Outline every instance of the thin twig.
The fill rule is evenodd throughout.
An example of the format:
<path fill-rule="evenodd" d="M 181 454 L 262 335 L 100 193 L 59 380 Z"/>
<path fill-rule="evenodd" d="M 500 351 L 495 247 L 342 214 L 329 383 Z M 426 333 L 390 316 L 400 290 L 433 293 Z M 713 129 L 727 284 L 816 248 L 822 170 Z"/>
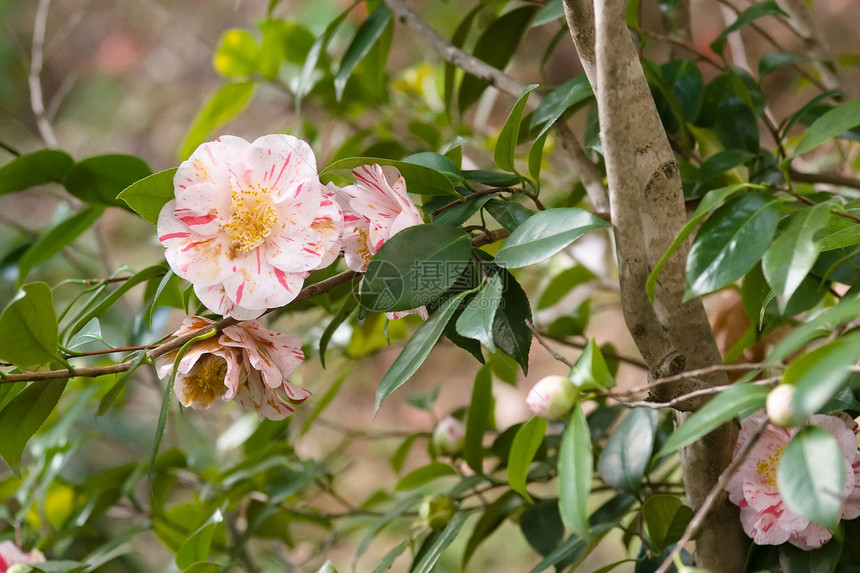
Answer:
<path fill-rule="evenodd" d="M 792 180 L 800 182 L 811 183 L 817 183 L 848 187 L 856 189 L 860 189 L 860 179 L 831 172 L 815 173 L 807 173 L 798 171 L 790 167 L 789 174 Z"/>
<path fill-rule="evenodd" d="M 638 359 L 626 356 L 613 352 L 601 349 L 601 353 L 607 358 L 616 360 L 644 370 L 648 370 L 648 366 L 642 361 Z M 555 341 L 561 344 L 582 350 L 586 348 L 587 344 L 564 338 L 551 336 L 544 332 L 542 335 Z"/>
<path fill-rule="evenodd" d="M 530 321 L 525 321 L 525 324 L 533 334 L 537 340 L 550 354 L 556 360 L 561 362 L 570 368 L 574 368 L 574 364 L 567 359 L 556 352 L 548 345 L 541 334 Z"/>
<path fill-rule="evenodd" d="M 31 107 L 34 114 L 39 131 L 48 148 L 58 148 L 58 142 L 46 113 L 40 77 L 43 65 L 45 32 L 48 14 L 51 0 L 40 0 L 38 6 L 34 25 L 29 81 Z"/>
<path fill-rule="evenodd" d="M 690 400 L 704 396 L 718 394 L 731 388 L 731 384 L 726 386 L 712 386 L 693 391 L 677 397 L 667 402 L 654 402 L 646 400 L 638 401 L 628 401 L 620 398 L 618 394 L 608 393 L 607 396 L 628 408 L 635 408 L 639 407 L 652 409 L 656 410 L 669 408 L 673 408 Z M 753 382 L 752 385 L 771 385 L 780 380 L 782 376 L 775 376 Z"/>
<path fill-rule="evenodd" d="M 766 418 L 755 430 L 722 474 L 692 518 L 680 540 L 676 544 L 672 551 L 661 564 L 656 573 L 666 573 L 674 560 L 680 553 L 685 545 L 690 542 L 699 529 L 718 498 L 722 495 L 726 486 L 738 467 L 742 464 L 749 453 L 766 428 L 768 423 Z"/>

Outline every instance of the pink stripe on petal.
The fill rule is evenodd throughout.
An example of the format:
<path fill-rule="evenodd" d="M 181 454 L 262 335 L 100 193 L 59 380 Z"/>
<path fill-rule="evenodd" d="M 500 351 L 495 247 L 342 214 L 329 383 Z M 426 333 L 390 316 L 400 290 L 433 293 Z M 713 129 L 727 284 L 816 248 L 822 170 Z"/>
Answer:
<path fill-rule="evenodd" d="M 274 273 L 278 281 L 286 291 L 292 292 L 288 285 L 287 279 L 285 274 L 282 270 L 275 268 Z"/>
<path fill-rule="evenodd" d="M 255 249 L 257 261 L 257 274 L 261 274 L 261 260 L 260 249 Z"/>
<path fill-rule="evenodd" d="M 238 306 L 241 302 L 241 299 L 243 294 L 244 284 L 246 283 L 242 282 L 239 286 L 236 293 L 236 303 Z"/>
<path fill-rule="evenodd" d="M 278 175 L 277 179 L 273 182 L 273 186 L 277 186 L 277 185 L 288 166 L 291 160 L 291 158 L 292 152 L 290 152 L 286 160 L 283 164 L 280 172 Z"/>
<path fill-rule="evenodd" d="M 190 233 L 184 232 L 178 232 L 176 233 L 171 233 L 159 236 L 159 241 L 164 242 L 162 241 L 178 238 L 186 238 L 190 236 Z"/>
<path fill-rule="evenodd" d="M 183 217 L 178 220 L 189 226 L 198 225 L 204 225 L 209 223 L 215 219 L 218 215 L 212 214 L 208 215 L 202 216 L 193 216 Z"/>

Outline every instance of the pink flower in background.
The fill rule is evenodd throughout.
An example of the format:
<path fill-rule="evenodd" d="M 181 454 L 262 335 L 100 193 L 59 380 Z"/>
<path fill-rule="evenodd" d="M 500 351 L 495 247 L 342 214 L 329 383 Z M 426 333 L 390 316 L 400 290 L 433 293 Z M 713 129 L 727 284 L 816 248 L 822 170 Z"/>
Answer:
<path fill-rule="evenodd" d="M 294 405 L 302 402 L 310 396 L 310 392 L 290 382 L 287 378 L 303 360 L 300 337 L 275 332 L 264 328 L 254 321 L 245 321 L 225 328 L 219 336 L 196 342 L 179 362 L 174 389 L 183 406 L 199 409 L 210 408 L 217 397 L 225 401 L 235 398 L 244 408 L 253 408 L 261 419 L 266 418 L 280 420 L 294 412 Z M 155 364 L 159 378 L 166 378 L 171 374 L 177 351 L 156 358 Z M 173 336 L 181 336 L 212 324 L 210 320 L 200 317 L 189 317 Z"/>
<path fill-rule="evenodd" d="M 262 137 L 250 143 L 238 137 L 224 136 L 200 146 L 178 169 L 174 178 L 175 198 L 161 209 L 157 227 L 159 239 L 166 248 L 166 259 L 175 273 L 193 284 L 198 298 L 213 312 L 242 320 L 257 318 L 267 309 L 284 306 L 295 298 L 308 274 L 333 262 L 340 250 L 341 215 L 329 192 L 319 181 L 313 152 L 305 142 L 288 135 L 276 134 Z"/>
<path fill-rule="evenodd" d="M 769 424 L 763 434 L 755 444 L 726 487 L 731 501 L 740 507 L 742 525 L 746 533 L 758 545 L 776 545 L 788 542 L 804 550 L 818 549 L 833 536 L 830 531 L 795 514 L 785 507 L 777 487 L 777 471 L 783 450 L 796 430 L 789 430 Z M 809 424 L 823 428 L 835 437 L 845 459 L 845 483 L 842 493 L 842 519 L 853 519 L 860 516 L 860 464 L 855 433 L 857 429 L 856 423 L 846 415 L 812 415 Z M 766 416 L 762 413 L 749 417 L 743 422 L 735 450 L 735 456 Z"/>
<path fill-rule="evenodd" d="M 45 557 L 40 551 L 34 550 L 28 553 L 24 553 L 14 542 L 6 540 L 0 543 L 0 573 L 6 573 L 12 566 L 24 564 L 45 562 Z"/>
<path fill-rule="evenodd" d="M 373 256 L 377 252 L 384 242 L 403 229 L 424 223 L 420 212 L 407 193 L 406 182 L 398 170 L 393 167 L 374 164 L 358 167 L 352 172 L 357 184 L 341 188 L 330 186 L 342 207 L 344 224 L 343 235 L 343 247 L 347 266 L 354 271 L 363 272 Z"/>
<path fill-rule="evenodd" d="M 364 272 L 372 258 L 386 241 L 403 229 L 422 224 L 423 219 L 417 207 L 408 195 L 405 179 L 395 167 L 374 164 L 360 166 L 352 171 L 357 184 L 341 188 L 332 185 L 328 186 L 342 207 L 343 227 L 342 242 L 346 264 L 352 271 Z M 423 306 L 412 310 L 384 313 L 390 319 L 399 319 L 411 314 L 419 314 L 425 321 L 428 316 L 427 309 Z"/>

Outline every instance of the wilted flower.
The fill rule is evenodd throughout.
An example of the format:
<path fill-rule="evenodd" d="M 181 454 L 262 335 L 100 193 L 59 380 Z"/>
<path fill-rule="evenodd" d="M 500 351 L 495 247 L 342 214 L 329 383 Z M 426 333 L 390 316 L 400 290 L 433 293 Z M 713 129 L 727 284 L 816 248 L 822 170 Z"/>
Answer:
<path fill-rule="evenodd" d="M 319 182 L 314 155 L 307 143 L 289 135 L 275 134 L 262 137 L 250 143 L 238 137 L 224 136 L 200 146 L 178 169 L 174 178 L 175 197 L 161 209 L 157 227 L 159 239 L 165 247 L 167 261 L 176 274 L 192 283 L 199 299 L 213 312 L 239 319 L 257 319 L 266 309 L 284 306 L 296 298 L 308 273 L 331 263 L 340 251 L 341 215 L 328 190 Z"/>
<path fill-rule="evenodd" d="M 533 414 L 551 421 L 557 421 L 566 417 L 573 407 L 579 394 L 577 386 L 567 377 L 558 375 L 551 375 L 543 378 L 535 384 L 526 397 L 526 402 Z"/>
<path fill-rule="evenodd" d="M 330 186 L 341 205 L 344 224 L 342 241 L 345 259 L 348 267 L 356 272 L 363 272 L 382 244 L 403 229 L 424 223 L 420 213 L 407 193 L 406 182 L 398 170 L 390 166 L 383 167 L 374 164 L 361 166 L 352 171 L 357 184 L 341 188 Z"/>
<path fill-rule="evenodd" d="M 34 563 L 45 562 L 45 557 L 39 550 L 34 550 L 28 553 L 24 553 L 14 542 L 6 540 L 0 543 L 0 573 L 7 573 L 13 566 Z"/>
<path fill-rule="evenodd" d="M 731 501 L 739 506 L 742 525 L 746 533 L 758 545 L 776 545 L 788 542 L 804 550 L 818 549 L 833 536 L 830 531 L 795 514 L 785 507 L 777 487 L 777 472 L 783 450 L 795 432 L 769 424 L 726 486 Z M 809 418 L 809 424 L 823 428 L 835 437 L 845 460 L 845 482 L 841 497 L 843 501 L 841 519 L 853 519 L 860 516 L 860 499 L 854 494 L 855 486 L 860 486 L 860 465 L 855 434 L 858 425 L 849 417 L 844 415 L 814 415 Z M 736 456 L 753 432 L 765 418 L 765 414 L 759 412 L 743 421 L 735 451 Z"/>
<path fill-rule="evenodd" d="M 446 455 L 455 455 L 460 453 L 463 447 L 465 434 L 465 429 L 462 423 L 454 417 L 448 416 L 440 421 L 434 430 L 432 437 L 432 442 L 437 452 Z"/>
<path fill-rule="evenodd" d="M 310 392 L 290 382 L 287 378 L 303 360 L 300 338 L 267 330 L 254 321 L 246 321 L 233 326 L 226 327 L 220 335 L 195 343 L 179 361 L 174 384 L 176 395 L 184 406 L 199 409 L 209 408 L 218 397 L 224 401 L 236 398 L 243 407 L 254 409 L 260 418 L 282 419 L 295 411 L 294 405 L 302 402 L 310 396 Z M 156 358 L 155 364 L 159 378 L 170 376 L 178 350 Z M 212 324 L 210 320 L 200 317 L 189 317 L 173 336 L 181 336 Z"/>

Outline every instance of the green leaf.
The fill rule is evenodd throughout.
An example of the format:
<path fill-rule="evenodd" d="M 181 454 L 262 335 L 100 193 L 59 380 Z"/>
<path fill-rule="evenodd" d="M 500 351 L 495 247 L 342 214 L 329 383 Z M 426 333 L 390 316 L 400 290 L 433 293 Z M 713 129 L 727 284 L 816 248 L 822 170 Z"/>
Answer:
<path fill-rule="evenodd" d="M 77 163 L 67 174 L 63 181 L 63 185 L 70 193 L 88 204 L 118 207 L 127 209 L 126 203 L 118 199 L 119 193 L 133 183 L 150 175 L 152 171 L 143 160 L 135 156 L 116 154 L 111 154 L 87 158 Z"/>
<path fill-rule="evenodd" d="M 542 261 L 557 253 L 591 230 L 612 226 L 610 224 L 586 211 L 578 208 L 558 208 L 537 213 L 526 220 L 507 238 L 498 252 L 495 262 L 500 266 L 511 268 L 518 268 Z"/>
<path fill-rule="evenodd" d="M 559 509 L 558 500 L 552 499 L 546 499 L 526 508 L 520 516 L 519 521 L 520 529 L 528 542 L 540 555 L 548 555 L 560 545 L 564 537 L 565 532 Z"/>
<path fill-rule="evenodd" d="M 360 26 L 346 51 L 334 80 L 335 91 L 337 100 L 340 101 L 347 83 L 355 68 L 367 55 L 371 49 L 382 36 L 384 31 L 391 21 L 392 17 L 391 10 L 384 4 L 380 4 L 370 15 L 366 21 Z"/>
<path fill-rule="evenodd" d="M 460 570 L 465 571 L 471 558 L 481 543 L 487 539 L 506 519 L 523 507 L 526 502 L 512 490 L 507 491 L 486 507 L 483 514 L 476 524 L 463 552 Z"/>
<path fill-rule="evenodd" d="M 356 554 L 356 560 L 362 556 L 367 550 L 378 533 L 385 527 L 411 509 L 420 501 L 421 497 L 418 495 L 412 495 L 398 502 L 397 505 L 376 520 L 368 528 L 369 530 L 363 539 Z"/>
<path fill-rule="evenodd" d="M 835 573 L 843 547 L 844 537 L 837 534 L 828 542 L 820 548 L 809 551 L 795 547 L 789 543 L 785 543 L 779 546 L 779 565 L 785 573 Z"/>
<path fill-rule="evenodd" d="M 89 565 L 78 561 L 68 560 L 53 560 L 49 561 L 36 563 L 28 563 L 26 567 L 28 571 L 31 569 L 45 573 L 81 573 L 90 569 Z"/>
<path fill-rule="evenodd" d="M 583 265 L 578 264 L 574 266 L 566 269 L 554 276 L 549 282 L 540 297 L 537 304 L 537 310 L 541 310 L 552 306 L 558 303 L 570 292 L 579 285 L 598 279 L 597 275 Z"/>
<path fill-rule="evenodd" d="M 587 504 L 590 491 L 594 464 L 592 447 L 588 425 L 580 404 L 578 402 L 574 409 L 571 422 L 565 430 L 559 450 L 558 471 L 559 495 L 559 505 L 561 516 L 566 528 L 581 538 L 589 533 L 589 523 L 587 515 Z"/>
<path fill-rule="evenodd" d="M 510 11 L 491 22 L 476 43 L 473 56 L 498 69 L 504 69 L 516 50 L 521 38 L 528 26 L 529 21 L 537 8 L 533 6 L 524 6 Z M 462 113 L 478 100 L 489 84 L 484 80 L 470 74 L 466 74 L 461 83 L 458 95 L 458 109 Z"/>
<path fill-rule="evenodd" d="M 830 219 L 829 205 L 819 205 L 814 207 L 804 208 L 790 217 L 788 224 L 765 253 L 762 260 L 762 270 L 766 279 L 777 295 L 780 307 L 784 309 L 786 303 L 791 297 L 812 268 L 819 254 L 819 245 L 815 236 L 826 226 Z"/>
<path fill-rule="evenodd" d="M 0 315 L 0 360 L 24 367 L 47 363 L 58 359 L 58 329 L 51 291 L 47 284 L 42 282 L 34 282 L 22 286 Z"/>
<path fill-rule="evenodd" d="M 317 571 L 316 573 L 338 573 L 337 569 L 333 565 L 330 560 L 327 560 Z"/>
<path fill-rule="evenodd" d="M 446 156 L 435 152 L 419 152 L 403 158 L 402 162 L 411 165 L 423 166 L 442 174 L 454 184 L 463 184 L 464 178 L 459 168 Z"/>
<path fill-rule="evenodd" d="M 545 132 L 535 140 L 529 151 L 528 164 L 529 173 L 535 184 L 536 190 L 539 190 L 540 184 L 540 176 L 542 164 L 543 152 L 546 140 L 549 134 Z"/>
<path fill-rule="evenodd" d="M 176 555 L 176 565 L 184 572 L 194 564 L 206 561 L 210 555 L 213 537 L 215 533 L 216 528 L 223 527 L 223 517 L 220 511 L 216 510 L 214 514 L 208 519 L 206 523 L 191 534 L 188 538 L 180 547 Z"/>
<path fill-rule="evenodd" d="M 32 269 L 52 258 L 87 230 L 99 219 L 104 209 L 100 207 L 90 207 L 60 222 L 45 233 L 25 251 L 18 263 L 18 287 L 22 284 Z"/>
<path fill-rule="evenodd" d="M 650 300 L 654 301 L 655 288 L 659 272 L 669 259 L 685 241 L 699 223 L 709 214 L 711 210 L 731 195 L 742 189 L 751 187 L 758 188 L 764 187 L 742 183 L 709 191 L 702 199 L 698 207 L 688 222 L 684 226 L 665 253 L 651 272 L 646 282 L 646 292 Z"/>
<path fill-rule="evenodd" d="M 717 395 L 691 416 L 669 436 L 657 456 L 661 457 L 672 453 L 697 440 L 743 412 L 752 411 L 764 407 L 767 394 L 770 389 L 766 386 L 739 383 L 731 386 Z"/>
<path fill-rule="evenodd" d="M 822 311 L 819 315 L 796 327 L 781 340 L 777 344 L 767 358 L 767 364 L 778 364 L 791 354 L 815 339 L 831 335 L 836 328 L 860 315 L 860 300 L 842 299 L 837 305 Z"/>
<path fill-rule="evenodd" d="M 392 567 L 394 562 L 409 546 L 411 542 L 411 539 L 405 539 L 405 540 L 387 552 L 374 567 L 371 573 L 383 573 L 387 571 Z"/>
<path fill-rule="evenodd" d="M 777 70 L 813 60 L 807 55 L 788 52 L 770 52 L 763 55 L 759 61 L 758 66 L 758 72 L 759 78 L 763 78 Z"/>
<path fill-rule="evenodd" d="M 229 83 L 225 84 L 209 97 L 196 116 L 178 152 L 178 157 L 180 161 L 187 159 L 200 144 L 204 143 L 213 131 L 237 115 L 247 106 L 255 86 L 254 82 L 248 82 Z"/>
<path fill-rule="evenodd" d="M 533 215 L 535 212 L 514 201 L 501 199 L 493 197 L 486 204 L 486 209 L 495 220 L 507 230 L 512 232 L 526 220 Z"/>
<path fill-rule="evenodd" d="M 32 187 L 53 182 L 61 182 L 74 164 L 72 157 L 66 153 L 58 150 L 45 149 L 18 156 L 0 167 L 0 195 L 22 190 Z"/>
<path fill-rule="evenodd" d="M 716 123 L 714 128 L 722 143 L 729 149 L 743 149 L 753 153 L 757 153 L 760 145 L 760 136 L 756 116 L 748 103 L 738 96 L 730 95 L 719 102 L 716 112 Z"/>
<path fill-rule="evenodd" d="M 775 233 L 780 213 L 778 202 L 756 192 L 732 200 L 716 210 L 701 228 L 690 250 L 687 262 L 687 289 L 685 300 L 721 289 L 740 278 L 754 266 L 766 251 Z"/>
<path fill-rule="evenodd" d="M 648 532 L 648 537 L 654 549 L 660 552 L 679 541 L 683 535 L 687 525 L 694 515 L 694 511 L 683 503 L 679 497 L 665 494 L 657 494 L 646 499 L 642 506 L 642 513 Z"/>
<path fill-rule="evenodd" d="M 432 573 L 436 564 L 441 556 L 443 551 L 454 541 L 465 522 L 476 510 L 457 512 L 441 533 L 434 537 L 432 542 L 429 546 L 421 548 L 420 558 L 417 563 L 413 564 L 410 573 Z"/>
<path fill-rule="evenodd" d="M 526 324 L 533 321 L 530 305 L 528 297 L 514 277 L 507 271 L 502 269 L 500 275 L 502 279 L 502 297 L 494 319 L 492 337 L 496 347 L 514 359 L 521 367 L 524 374 L 528 373 L 529 354 L 533 336 L 531 331 Z"/>
<path fill-rule="evenodd" d="M 322 176 L 328 173 L 336 173 L 349 175 L 354 168 L 364 165 L 375 164 L 382 166 L 391 166 L 396 167 L 404 177 L 409 193 L 432 196 L 439 195 L 451 195 L 462 199 L 460 194 L 455 190 L 451 180 L 444 173 L 420 164 L 373 157 L 353 157 L 336 161 L 325 168 L 320 174 Z"/>
<path fill-rule="evenodd" d="M 651 458 L 657 424 L 657 413 L 653 410 L 642 408 L 634 408 L 612 432 L 598 460 L 598 471 L 604 482 L 618 490 L 635 494 L 641 489 L 642 481 Z"/>
<path fill-rule="evenodd" d="M 531 27 L 537 27 L 560 19 L 564 17 L 563 2 L 562 0 L 550 0 L 545 4 L 536 15 L 530 26 Z"/>
<path fill-rule="evenodd" d="M 222 34 L 213 57 L 213 67 L 221 75 L 228 78 L 246 78 L 258 71 L 260 56 L 260 48 L 252 35 L 247 30 L 239 29 L 229 29 Z"/>
<path fill-rule="evenodd" d="M 793 154 L 801 155 L 855 127 L 860 126 L 860 98 L 841 104 L 823 114 L 812 123 Z"/>
<path fill-rule="evenodd" d="M 703 185 L 710 182 L 719 176 L 737 167 L 746 163 L 757 156 L 755 154 L 743 149 L 726 149 L 713 155 L 703 162 L 697 175 L 696 181 L 698 185 Z"/>
<path fill-rule="evenodd" d="M 361 288 L 360 305 L 365 312 L 386 312 L 410 310 L 432 302 L 440 295 L 452 287 L 469 264 L 471 255 L 471 241 L 469 235 L 458 228 L 436 223 L 431 223 L 404 229 L 385 242 L 368 265 Z"/>
<path fill-rule="evenodd" d="M 853 332 L 804 354 L 789 364 L 784 373 L 783 383 L 796 385 L 796 391 L 792 399 L 792 409 L 798 419 L 802 420 L 820 411 L 824 405 L 844 387 L 851 373 L 850 369 L 860 358 L 860 332 Z"/>
<path fill-rule="evenodd" d="M 464 441 L 463 456 L 470 468 L 477 474 L 483 474 L 483 438 L 489 423 L 493 399 L 492 392 L 492 373 L 489 365 L 483 365 L 476 375 L 466 421 L 466 429 Z"/>
<path fill-rule="evenodd" d="M 128 382 L 139 367 L 150 362 L 146 352 L 141 352 L 139 357 L 132 365 L 129 369 L 119 375 L 115 383 L 104 395 L 100 401 L 97 411 L 97 416 L 101 416 L 108 411 Z"/>
<path fill-rule="evenodd" d="M 0 455 L 15 475 L 20 477 L 20 468 L 24 449 L 27 443 L 45 422 L 57 404 L 66 386 L 67 379 L 32 383 L 8 403 L 0 412 L 0 434 L 3 438 L 0 442 Z"/>
<path fill-rule="evenodd" d="M 762 17 L 770 15 L 789 17 L 785 12 L 781 10 L 774 0 L 768 0 L 753 4 L 738 14 L 737 19 L 729 26 L 720 33 L 712 42 L 710 46 L 713 51 L 718 54 L 722 54 L 725 46 L 727 36 L 756 20 Z"/>
<path fill-rule="evenodd" d="M 579 75 L 551 90 L 531 113 L 529 127 L 532 132 L 537 129 L 536 138 L 546 134 L 555 122 L 568 110 L 594 97 L 593 90 L 584 73 Z"/>
<path fill-rule="evenodd" d="M 581 389 L 602 392 L 608 392 L 615 384 L 615 380 L 611 373 L 599 347 L 594 339 L 590 339 L 570 373 L 570 378 L 575 385 Z"/>
<path fill-rule="evenodd" d="M 405 383 L 417 370 L 424 361 L 441 335 L 448 322 L 463 300 L 470 292 L 466 291 L 443 302 L 439 309 L 422 324 L 405 346 L 381 380 L 376 391 L 374 411 L 375 416 L 383 402 L 397 389 Z"/>
<path fill-rule="evenodd" d="M 174 188 L 173 181 L 177 168 L 172 168 L 145 177 L 125 188 L 117 197 L 127 203 L 129 207 L 150 223 L 157 224 L 159 214 L 163 206 L 174 198 Z"/>
<path fill-rule="evenodd" d="M 457 333 L 465 337 L 478 340 L 492 352 L 497 351 L 493 340 L 493 325 L 496 312 L 499 307 L 502 294 L 502 283 L 498 275 L 493 275 L 482 289 L 469 302 L 457 320 L 456 325 Z"/>
<path fill-rule="evenodd" d="M 530 573 L 541 573 L 553 566 L 562 563 L 570 563 L 578 559 L 588 547 L 588 542 L 584 537 L 576 535 L 571 535 L 567 540 L 555 550 L 544 558 L 541 562 L 532 569 Z"/>
<path fill-rule="evenodd" d="M 526 486 L 529 467 L 545 437 L 547 423 L 545 419 L 533 416 L 519 428 L 514 437 L 508 459 L 508 482 L 512 489 L 531 502 L 531 498 Z"/>
<path fill-rule="evenodd" d="M 325 61 L 327 58 L 325 50 L 334 34 L 353 9 L 360 2 L 353 2 L 334 19 L 326 27 L 322 35 L 320 35 L 309 49 L 295 88 L 295 96 L 296 112 L 299 111 L 302 99 L 310 92 L 313 86 L 314 73 L 321 61 Z"/>
<path fill-rule="evenodd" d="M 844 472 L 845 461 L 835 438 L 827 431 L 818 427 L 808 426 L 799 431 L 785 447 L 779 460 L 777 472 L 777 485 L 782 499 L 788 509 L 802 517 L 832 530 L 838 525 L 841 515 L 841 502 L 840 493 L 843 489 L 845 477 Z"/>
<path fill-rule="evenodd" d="M 530 92 L 537 88 L 539 84 L 532 84 L 524 88 L 523 92 L 517 101 L 514 105 L 499 134 L 494 151 L 494 162 L 501 170 L 514 173 L 518 173 L 514 163 L 515 150 L 518 142 L 522 117 Z"/>

